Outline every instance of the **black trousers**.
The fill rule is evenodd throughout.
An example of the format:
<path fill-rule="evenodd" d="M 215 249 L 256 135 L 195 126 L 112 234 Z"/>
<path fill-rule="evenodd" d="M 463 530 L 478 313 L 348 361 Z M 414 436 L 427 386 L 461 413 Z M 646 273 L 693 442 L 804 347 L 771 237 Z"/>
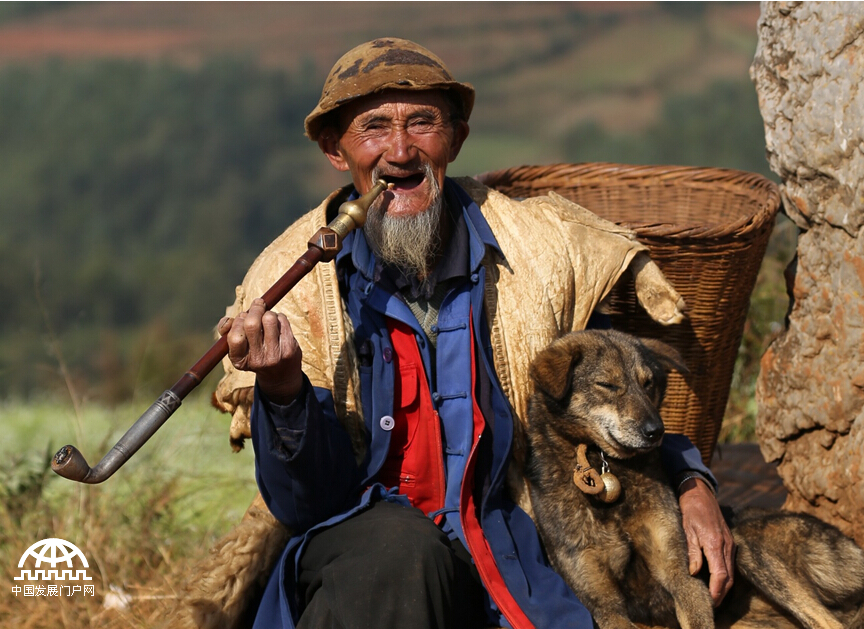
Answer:
<path fill-rule="evenodd" d="M 459 542 L 451 542 L 432 521 L 417 509 L 386 502 L 377 502 L 372 507 L 333 527 L 316 534 L 308 543 L 300 563 L 298 594 L 304 607 L 297 629 L 477 629 L 487 625 L 484 609 L 485 592 L 469 554 Z"/>

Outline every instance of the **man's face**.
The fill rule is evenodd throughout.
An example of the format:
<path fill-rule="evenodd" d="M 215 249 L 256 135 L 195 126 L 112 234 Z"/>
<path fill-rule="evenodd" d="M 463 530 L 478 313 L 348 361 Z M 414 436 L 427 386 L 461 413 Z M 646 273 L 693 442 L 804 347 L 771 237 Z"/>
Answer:
<path fill-rule="evenodd" d="M 463 120 L 452 124 L 448 100 L 440 90 L 418 91 L 390 90 L 348 103 L 339 110 L 339 131 L 331 128 L 323 130 L 318 144 L 336 169 L 350 172 L 356 188 L 362 195 L 371 188 L 374 179 L 383 178 L 394 185 L 393 189 L 383 194 L 386 213 L 393 217 L 412 216 L 425 211 L 434 200 L 436 187 L 429 179 L 430 174 L 434 179 L 438 189 L 442 191 L 447 165 L 455 159 L 468 132 L 468 125 Z"/>

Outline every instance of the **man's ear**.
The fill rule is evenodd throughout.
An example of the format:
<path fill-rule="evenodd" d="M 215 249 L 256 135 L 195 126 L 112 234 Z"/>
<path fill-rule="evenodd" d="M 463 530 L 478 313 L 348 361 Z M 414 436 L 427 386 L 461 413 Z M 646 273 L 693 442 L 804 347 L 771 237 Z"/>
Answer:
<path fill-rule="evenodd" d="M 577 344 L 558 341 L 540 352 L 530 366 L 529 373 L 537 388 L 557 401 L 561 401 L 570 393 L 571 383 L 571 375 L 573 367 L 579 360 L 581 356 L 581 349 Z"/>
<path fill-rule="evenodd" d="M 462 146 L 470 131 L 470 128 L 467 122 L 463 120 L 460 120 L 454 124 L 454 138 L 450 148 L 448 163 L 452 163 L 458 156 Z"/>
<path fill-rule="evenodd" d="M 320 133 L 317 141 L 320 149 L 328 159 L 333 167 L 341 172 L 345 172 L 349 170 L 349 166 L 342 154 L 339 144 L 339 137 L 335 129 L 331 127 L 325 127 Z"/>

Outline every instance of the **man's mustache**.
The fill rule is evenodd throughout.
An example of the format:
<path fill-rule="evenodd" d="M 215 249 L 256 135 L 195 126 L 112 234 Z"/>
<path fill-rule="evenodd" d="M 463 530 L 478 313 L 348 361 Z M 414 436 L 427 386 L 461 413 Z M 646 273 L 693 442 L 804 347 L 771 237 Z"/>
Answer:
<path fill-rule="evenodd" d="M 433 187 L 433 193 L 437 195 L 437 182 L 431 164 L 425 161 L 420 164 L 420 171 L 423 175 L 425 180 Z M 395 175 L 389 176 L 382 167 L 377 166 L 372 170 L 371 180 L 372 187 L 381 179 L 389 183 L 392 178 L 404 178 L 406 175 Z M 387 208 L 395 193 L 388 194 L 389 191 L 385 191 L 371 206 L 369 211 L 382 211 L 386 212 Z"/>

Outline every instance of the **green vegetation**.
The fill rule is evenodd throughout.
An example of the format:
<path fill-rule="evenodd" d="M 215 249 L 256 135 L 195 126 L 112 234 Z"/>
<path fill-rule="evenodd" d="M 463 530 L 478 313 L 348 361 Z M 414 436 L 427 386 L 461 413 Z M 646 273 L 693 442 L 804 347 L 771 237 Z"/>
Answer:
<path fill-rule="evenodd" d="M 8 588 L 18 574 L 17 566 L 22 553 L 34 542 L 55 536 L 77 545 L 88 559 L 97 594 L 95 598 L 76 596 L 59 600 L 45 597 L 12 597 L 8 589 L 0 606 L 0 627 L 149 627 L 172 606 L 187 581 L 189 567 L 206 555 L 206 550 L 238 521 L 255 494 L 251 452 L 230 453 L 225 418 L 209 406 L 204 396 L 190 396 L 175 417 L 131 460 L 106 483 L 94 486 L 74 484 L 49 472 L 50 457 L 59 445 L 74 441 L 93 464 L 100 458 L 147 405 L 125 404 L 110 412 L 103 407 L 84 405 L 77 417 L 65 404 L 0 404 L 0 421 L 5 429 L 0 453 L 0 572 Z M 111 592 L 132 596 L 128 609 L 103 609 L 104 595 Z"/>
<path fill-rule="evenodd" d="M 195 355 L 187 345 L 197 345 L 233 299 L 233 289 L 258 251 L 307 208 L 320 193 L 307 185 L 313 145 L 302 137 L 302 120 L 316 96 L 282 73 L 262 71 L 239 61 L 218 61 L 193 72 L 172 66 L 122 62 L 75 64 L 52 63 L 36 67 L 5 68 L 0 73 L 0 217 L 0 291 L 8 298 L 0 324 L 0 396 L 25 396 L 52 386 L 52 376 L 30 361 L 43 353 L 44 313 L 55 330 L 75 377 L 106 384 L 101 396 L 113 401 L 127 399 L 137 385 L 160 387 L 145 371 L 149 353 Z"/>

